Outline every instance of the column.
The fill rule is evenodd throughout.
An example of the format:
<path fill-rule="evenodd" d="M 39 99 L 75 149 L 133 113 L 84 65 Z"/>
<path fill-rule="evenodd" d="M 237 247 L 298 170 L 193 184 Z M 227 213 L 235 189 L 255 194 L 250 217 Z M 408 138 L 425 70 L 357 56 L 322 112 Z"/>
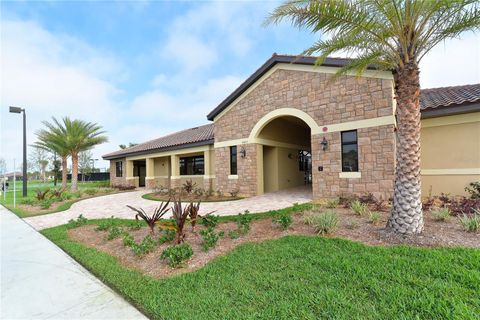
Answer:
<path fill-rule="evenodd" d="M 207 191 L 211 189 L 212 187 L 212 178 L 213 178 L 211 170 L 211 154 L 210 150 L 206 150 L 205 152 L 204 150 L 204 184 L 203 188 Z"/>
<path fill-rule="evenodd" d="M 125 171 L 126 181 L 127 185 L 131 185 L 136 187 L 140 186 L 139 185 L 138 177 L 135 177 L 134 174 L 134 164 L 133 160 L 126 160 L 126 173 Z"/>
<path fill-rule="evenodd" d="M 180 186 L 180 174 L 179 161 L 179 157 L 176 155 L 171 155 L 170 160 L 171 165 L 170 188 L 174 189 Z"/>
<path fill-rule="evenodd" d="M 154 163 L 154 158 L 147 158 L 146 161 L 146 171 L 145 184 L 147 189 L 154 189 L 156 186 L 155 176 Z"/>

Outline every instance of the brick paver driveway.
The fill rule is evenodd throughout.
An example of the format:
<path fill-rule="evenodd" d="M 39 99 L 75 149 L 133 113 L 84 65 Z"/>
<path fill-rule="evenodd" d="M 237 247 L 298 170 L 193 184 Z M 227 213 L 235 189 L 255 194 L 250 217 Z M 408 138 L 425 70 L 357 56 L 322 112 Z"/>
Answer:
<path fill-rule="evenodd" d="M 84 200 L 75 203 L 69 210 L 35 217 L 25 218 L 28 223 L 38 230 L 67 223 L 71 219 L 75 219 L 81 214 L 89 219 L 102 218 L 107 218 L 113 216 L 120 218 L 134 218 L 134 213 L 126 205 L 143 208 L 146 212 L 150 212 L 160 204 L 160 202 L 144 199 L 140 196 L 150 191 L 138 191 L 108 195 Z M 219 215 L 234 215 L 248 210 L 252 213 L 280 209 L 291 206 L 295 203 L 304 203 L 312 201 L 312 193 L 310 187 L 299 187 L 234 201 L 218 202 L 206 202 L 201 204 L 200 214 L 212 211 Z"/>

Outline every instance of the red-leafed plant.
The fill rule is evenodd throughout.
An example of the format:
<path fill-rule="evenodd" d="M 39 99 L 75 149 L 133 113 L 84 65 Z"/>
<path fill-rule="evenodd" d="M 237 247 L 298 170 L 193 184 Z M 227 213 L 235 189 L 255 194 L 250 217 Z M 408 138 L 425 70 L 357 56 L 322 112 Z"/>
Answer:
<path fill-rule="evenodd" d="M 192 228 L 192 232 L 195 232 L 195 226 L 199 215 L 198 214 L 200 206 L 200 201 L 196 204 L 195 205 L 192 201 L 187 208 L 188 208 L 190 223 Z"/>
<path fill-rule="evenodd" d="M 137 213 L 134 218 L 139 221 L 139 217 L 143 219 L 146 222 L 150 229 L 152 234 L 154 234 L 155 226 L 156 222 L 157 222 L 169 211 L 169 207 L 168 206 L 170 202 L 170 200 L 169 200 L 165 203 L 161 202 L 160 206 L 155 209 L 153 215 L 148 215 L 142 208 L 138 209 L 128 205 L 126 206 Z"/>
<path fill-rule="evenodd" d="M 185 234 L 183 230 L 185 223 L 190 213 L 190 205 L 189 205 L 184 208 L 182 208 L 182 204 L 180 199 L 176 200 L 174 197 L 173 201 L 172 214 L 176 224 L 176 233 L 175 244 L 179 244 L 183 242 L 185 237 Z"/>

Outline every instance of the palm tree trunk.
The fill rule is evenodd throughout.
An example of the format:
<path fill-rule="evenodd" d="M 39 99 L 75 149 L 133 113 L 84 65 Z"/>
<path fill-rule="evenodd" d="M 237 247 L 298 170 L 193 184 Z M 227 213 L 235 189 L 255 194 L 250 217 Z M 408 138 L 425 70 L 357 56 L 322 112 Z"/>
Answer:
<path fill-rule="evenodd" d="M 395 87 L 397 104 L 396 113 L 397 120 L 396 137 L 396 165 L 393 206 L 390 218 L 388 224 L 394 231 L 404 234 L 417 234 L 423 232 L 423 218 L 421 196 L 420 153 L 420 131 L 421 127 L 419 95 L 420 95 L 419 72 L 418 65 L 414 62 L 410 62 L 396 72 L 395 77 Z"/>
<path fill-rule="evenodd" d="M 72 192 L 76 192 L 78 189 L 77 185 L 78 179 L 78 154 L 77 152 L 73 152 L 71 153 L 72 161 L 72 179 L 71 190 Z"/>
<path fill-rule="evenodd" d="M 67 169 L 68 171 L 67 164 L 67 157 L 62 157 L 62 189 L 66 189 L 67 187 Z"/>

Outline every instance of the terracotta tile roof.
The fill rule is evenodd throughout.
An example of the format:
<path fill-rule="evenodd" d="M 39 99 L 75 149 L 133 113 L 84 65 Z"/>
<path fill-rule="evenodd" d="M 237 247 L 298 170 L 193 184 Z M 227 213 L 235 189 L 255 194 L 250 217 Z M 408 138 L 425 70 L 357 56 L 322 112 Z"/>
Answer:
<path fill-rule="evenodd" d="M 480 84 L 471 84 L 473 85 L 468 85 L 445 87 L 426 89 L 421 90 L 421 94 L 420 99 L 421 110 L 434 109 L 440 107 L 444 107 L 458 105 L 468 103 L 480 102 Z"/>
<path fill-rule="evenodd" d="M 185 147 L 204 145 L 213 143 L 214 136 L 213 135 L 213 123 L 184 130 L 162 137 L 142 143 L 131 147 L 107 154 L 102 157 L 105 159 L 112 159 L 128 155 L 146 153 L 150 151 L 163 151 L 175 149 L 179 149 L 180 146 Z"/>

